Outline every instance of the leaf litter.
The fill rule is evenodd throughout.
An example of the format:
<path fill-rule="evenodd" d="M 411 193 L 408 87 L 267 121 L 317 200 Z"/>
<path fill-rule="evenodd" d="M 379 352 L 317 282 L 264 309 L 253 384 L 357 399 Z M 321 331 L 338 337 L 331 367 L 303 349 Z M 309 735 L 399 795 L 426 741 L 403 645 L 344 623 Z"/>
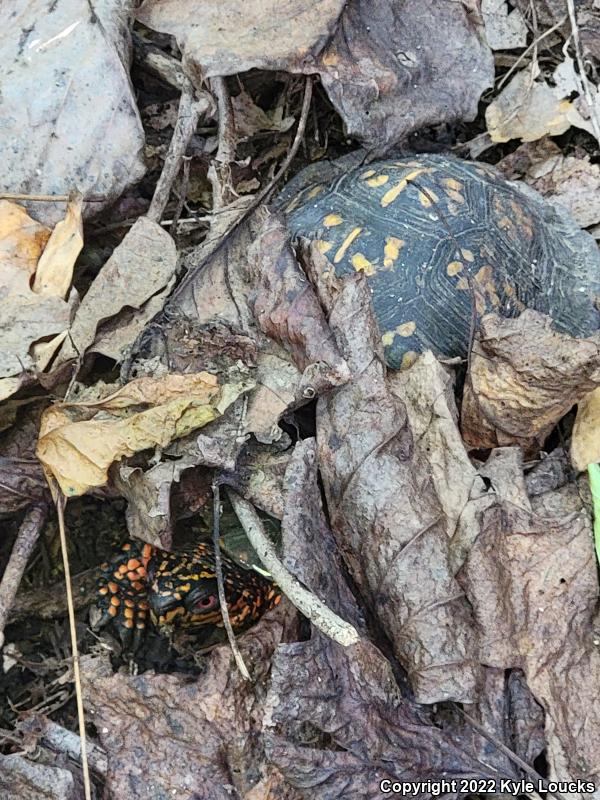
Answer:
<path fill-rule="evenodd" d="M 466 365 L 443 363 L 425 351 L 404 371 L 387 370 L 364 276 L 337 279 L 316 246 L 290 242 L 284 218 L 261 203 L 283 154 L 295 152 L 294 168 L 362 146 L 364 159 L 393 149 L 477 151 L 572 214 L 582 228 L 597 226 L 595 17 L 589 3 L 578 4 L 573 23 L 562 4 L 515 2 L 406 3 L 401 0 L 306 3 L 145 1 L 136 13 L 135 96 L 128 75 L 131 9 L 108 3 L 98 9 L 101 27 L 80 7 L 60 0 L 52 16 L 30 7 L 10 19 L 10 31 L 29 31 L 19 50 L 9 35 L 5 128 L 19 145 L 6 153 L 3 189 L 44 198 L 0 199 L 0 393 L 0 510 L 10 523 L 0 549 L 11 585 L 0 584 L 0 610 L 15 593 L 25 567 L 16 570 L 32 509 L 44 516 L 51 500 L 44 474 L 68 497 L 120 503 L 127 535 L 169 550 L 195 531 L 194 519 L 210 512 L 213 479 L 231 485 L 280 526 L 280 550 L 288 571 L 360 635 L 358 643 L 345 647 L 329 639 L 285 601 L 237 640 L 252 681 L 243 681 L 226 643 L 199 648 L 188 634 L 148 647 L 133 665 L 108 636 L 101 646 L 86 633 L 84 611 L 78 611 L 83 695 L 90 735 L 108 758 L 88 792 L 76 758 L 34 733 L 5 732 L 16 720 L 16 704 L 2 710 L 7 797 L 35 796 L 35 781 L 51 797 L 107 797 L 372 798 L 381 796 L 381 781 L 414 783 L 413 796 L 432 797 L 429 781 L 536 779 L 599 781 L 597 566 L 592 535 L 593 505 L 586 469 L 598 462 L 597 398 L 600 375 L 598 333 L 582 341 L 554 330 L 549 319 L 528 310 L 513 320 L 486 314 L 475 327 Z M 14 605 L 15 621 L 47 595 L 46 613 L 58 626 L 65 613 L 46 565 L 56 545 L 36 529 L 44 543 Z M 72 708 L 51 705 L 51 686 L 34 656 L 25 708 L 75 724 Z M 21 667 L 28 642 L 6 607 L 5 677 Z M 155 166 L 141 185 L 143 136 L 136 100 L 147 110 L 146 152 Z M 298 75 L 319 75 L 320 87 L 304 111 Z M 77 561 L 95 532 L 72 531 L 69 557 Z M 105 97 L 90 102 L 90 76 L 107 72 Z M 31 79 L 54 89 L 34 109 Z M 23 127 L 23 113 L 32 121 L 30 142 L 10 133 Z M 44 767 L 33 774 L 31 743 L 44 753 Z M 222 539 L 250 550 L 236 531 Z M 54 84 L 46 77 L 59 64 L 64 72 Z M 86 568 L 73 582 L 84 589 Z"/>

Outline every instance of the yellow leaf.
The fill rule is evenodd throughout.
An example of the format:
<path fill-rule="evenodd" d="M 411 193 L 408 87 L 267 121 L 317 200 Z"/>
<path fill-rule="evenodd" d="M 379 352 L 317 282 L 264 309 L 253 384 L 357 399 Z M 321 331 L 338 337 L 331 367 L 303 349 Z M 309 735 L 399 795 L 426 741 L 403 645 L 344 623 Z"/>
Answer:
<path fill-rule="evenodd" d="M 67 207 L 65 219 L 57 223 L 39 260 L 32 290 L 37 294 L 65 298 L 71 285 L 75 262 L 83 246 L 82 206 L 83 200 L 82 195 L 78 193 L 73 193 Z"/>

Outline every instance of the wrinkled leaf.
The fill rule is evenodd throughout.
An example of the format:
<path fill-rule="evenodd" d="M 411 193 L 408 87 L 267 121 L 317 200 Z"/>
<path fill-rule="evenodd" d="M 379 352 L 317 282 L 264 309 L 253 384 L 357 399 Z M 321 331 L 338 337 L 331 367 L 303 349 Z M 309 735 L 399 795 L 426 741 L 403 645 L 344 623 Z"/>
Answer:
<path fill-rule="evenodd" d="M 475 341 L 463 400 L 461 425 L 465 442 L 476 448 L 486 448 L 519 443 L 525 450 L 532 451 L 541 446 L 552 429 L 563 415 L 584 396 L 600 384 L 600 344 L 593 340 L 578 340 L 553 330 L 550 319 L 529 309 L 516 319 L 507 319 L 488 314 L 482 319 L 480 336 Z"/>
<path fill-rule="evenodd" d="M 86 293 L 74 318 L 69 337 L 60 354 L 60 360 L 83 355 L 88 348 L 119 361 L 147 322 L 160 310 L 173 283 L 176 268 L 177 256 L 172 238 L 158 225 L 141 216 L 136 222 L 105 264 Z"/>
<path fill-rule="evenodd" d="M 4 34 L 0 51 L 0 62 L 11 65 L 10 73 L 5 72 L 1 81 L 1 118 L 0 154 L 2 165 L 0 191 L 66 195 L 74 188 L 85 195 L 103 196 L 104 202 L 87 203 L 85 211 L 94 213 L 117 198 L 125 188 L 141 178 L 145 170 L 141 157 L 144 137 L 129 78 L 129 36 L 127 20 L 132 5 L 114 0 L 102 0 L 94 5 L 93 14 L 84 0 L 56 0 L 49 11 L 45 0 L 18 0 L 3 6 L 0 15 Z M 30 211 L 41 221 L 51 225 L 61 218 L 63 211 L 60 203 L 31 203 Z M 103 91 L 98 91 L 99 75 Z"/>
<path fill-rule="evenodd" d="M 163 379 L 142 378 L 127 385 L 120 391 L 101 401 L 90 404 L 58 404 L 44 411 L 36 453 L 47 472 L 55 478 L 66 496 L 82 495 L 91 487 L 104 485 L 108 478 L 108 469 L 113 462 L 142 450 L 157 446 L 165 447 L 172 441 L 185 435 L 217 418 L 244 392 L 251 388 L 251 384 L 226 384 L 220 387 L 213 375 L 201 373 L 197 375 L 167 376 Z M 139 404 L 149 405 L 148 410 L 134 411 Z"/>
<path fill-rule="evenodd" d="M 352 381 L 319 399 L 317 410 L 317 434 L 322 475 L 334 534 L 359 590 L 378 617 L 393 645 L 395 654 L 407 670 L 414 692 L 421 703 L 451 698 L 468 702 L 474 695 L 478 669 L 475 659 L 475 646 L 467 604 L 451 573 L 446 521 L 422 456 L 415 448 L 404 405 L 391 392 L 386 382 L 379 334 L 370 309 L 370 298 L 367 286 L 355 279 L 348 281 L 331 305 L 330 324 L 353 374 Z"/>

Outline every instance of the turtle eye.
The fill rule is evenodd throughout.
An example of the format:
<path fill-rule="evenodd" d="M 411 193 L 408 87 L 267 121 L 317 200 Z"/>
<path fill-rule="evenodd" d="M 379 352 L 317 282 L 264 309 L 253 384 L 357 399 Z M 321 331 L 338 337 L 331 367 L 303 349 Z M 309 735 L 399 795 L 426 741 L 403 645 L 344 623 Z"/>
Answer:
<path fill-rule="evenodd" d="M 192 610 L 200 613 L 208 611 L 213 609 L 217 607 L 218 603 L 218 599 L 216 595 L 210 594 L 212 595 L 205 595 L 204 597 L 200 598 L 194 602 Z"/>

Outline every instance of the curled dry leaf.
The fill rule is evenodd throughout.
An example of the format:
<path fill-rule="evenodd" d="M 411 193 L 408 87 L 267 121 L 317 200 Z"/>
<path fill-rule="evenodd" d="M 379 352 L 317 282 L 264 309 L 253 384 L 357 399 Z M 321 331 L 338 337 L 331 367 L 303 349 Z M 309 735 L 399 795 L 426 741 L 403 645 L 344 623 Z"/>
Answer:
<path fill-rule="evenodd" d="M 206 373 L 191 375 L 178 375 L 157 379 L 144 378 L 134 381 L 104 400 L 89 404 L 56 404 L 43 413 L 36 453 L 48 475 L 54 476 L 65 496 L 76 496 L 84 493 L 92 487 L 104 485 L 108 478 L 108 469 L 113 462 L 139 451 L 157 446 L 162 447 L 217 418 L 243 393 L 252 388 L 252 384 L 226 384 L 220 387 L 215 377 Z M 151 406 L 146 410 L 136 411 L 136 406 Z"/>
<path fill-rule="evenodd" d="M 71 303 L 63 299 L 71 280 L 74 261 L 81 247 L 81 224 L 76 203 L 69 207 L 65 223 L 56 237 L 32 219 L 16 204 L 0 202 L 0 401 L 18 390 L 24 381 L 27 371 L 44 368 L 57 345 L 39 344 L 42 339 L 64 335 L 69 326 L 71 314 Z M 45 259 L 44 252 L 54 239 L 50 254 Z M 37 273 L 42 263 L 43 275 L 37 280 Z"/>
<path fill-rule="evenodd" d="M 580 471 L 585 471 L 589 464 L 600 462 L 600 387 L 583 398 L 579 403 L 575 423 L 573 428 L 571 444 L 571 458 L 574 468 Z"/>
<path fill-rule="evenodd" d="M 600 676 L 600 656 L 594 644 L 592 623 L 598 592 L 598 581 L 590 521 L 585 512 L 555 518 L 541 517 L 511 504 L 501 503 L 484 513 L 482 533 L 474 544 L 461 579 L 474 610 L 480 637 L 481 658 L 484 663 L 500 669 L 521 668 L 529 687 L 546 714 L 547 759 L 550 779 L 582 779 L 598 781 L 598 754 L 600 746 L 600 704 L 597 687 Z"/>
<path fill-rule="evenodd" d="M 10 80 L 4 80 L 2 86 L 2 126 L 0 191 L 66 195 L 74 186 L 85 196 L 92 194 L 104 197 L 106 201 L 86 205 L 86 212 L 99 211 L 144 175 L 145 168 L 141 157 L 144 135 L 132 92 L 129 74 L 129 41 L 128 20 L 131 4 L 105 0 L 95 4 L 93 15 L 83 0 L 56 0 L 49 14 L 46 0 L 18 0 L 0 11 L 4 34 L 0 48 L 0 62 L 11 65 Z M 30 209 L 39 220 L 52 225 L 62 217 L 64 208 L 57 203 L 34 203 Z M 98 92 L 98 77 L 102 75 L 102 92 Z"/>
<path fill-rule="evenodd" d="M 81 356 L 89 349 L 119 361 L 148 321 L 161 310 L 165 299 L 173 284 L 177 261 L 176 249 L 172 239 L 166 231 L 145 217 L 141 217 L 136 221 L 121 243 L 114 251 L 89 288 L 74 318 L 69 338 L 65 343 L 59 356 L 61 362 L 76 355 Z"/>
<path fill-rule="evenodd" d="M 579 340 L 553 330 L 550 318 L 527 309 L 516 320 L 487 315 L 482 319 L 480 335 L 475 340 L 464 394 L 461 419 L 464 441 L 479 449 L 519 443 L 526 451 L 533 451 L 541 446 L 552 429 L 563 415 L 584 396 L 600 384 L 600 342 L 597 338 Z"/>
<path fill-rule="evenodd" d="M 401 697 L 389 663 L 366 637 L 353 647 L 343 648 L 314 629 L 310 641 L 278 646 L 275 654 L 264 729 L 267 755 L 292 785 L 321 800 L 380 796 L 380 780 L 413 780 L 485 774 L 488 768 L 468 751 L 461 733 L 455 729 L 446 731 L 427 723 L 427 713 Z M 286 477 L 285 513 L 282 528 L 286 561 L 299 579 L 331 608 L 364 632 L 364 620 L 344 579 L 335 543 L 324 516 L 317 474 L 317 448 L 314 440 L 306 440 L 296 446 Z M 314 728 L 328 738 L 315 742 Z M 306 725 L 312 733 L 306 741 Z"/>
<path fill-rule="evenodd" d="M 473 700 L 478 670 L 468 605 L 451 572 L 446 521 L 423 458 L 414 447 L 404 405 L 392 394 L 386 381 L 380 339 L 370 308 L 368 287 L 357 278 L 346 283 L 331 307 L 330 324 L 353 375 L 352 381 L 319 399 L 317 410 L 317 431 L 321 469 L 334 534 L 360 592 L 373 609 L 393 644 L 395 654 L 408 672 L 417 699 L 429 703 L 451 698 L 465 702 Z"/>
<path fill-rule="evenodd" d="M 245 681 L 234 667 L 229 645 L 218 646 L 204 659 L 202 675 L 194 680 L 183 674 L 159 675 L 148 673 L 135 677 L 113 673 L 109 660 L 85 658 L 82 665 L 84 698 L 91 720 L 95 723 L 108 757 L 107 788 L 112 797 L 147 800 L 178 795 L 206 800 L 228 800 L 245 797 L 263 771 L 269 776 L 272 768 L 265 764 L 259 733 L 264 712 L 265 682 L 269 672 L 271 656 L 277 644 L 295 630 L 295 615 L 287 604 L 282 604 L 237 641 L 242 655 L 252 675 L 252 681 Z"/>
<path fill-rule="evenodd" d="M 73 277 L 73 272 L 76 260 L 83 246 L 82 197 L 80 193 L 73 193 L 68 203 L 65 218 L 57 223 L 50 236 L 38 263 L 32 288 L 34 292 L 41 295 L 65 298 L 69 291 Z"/>

